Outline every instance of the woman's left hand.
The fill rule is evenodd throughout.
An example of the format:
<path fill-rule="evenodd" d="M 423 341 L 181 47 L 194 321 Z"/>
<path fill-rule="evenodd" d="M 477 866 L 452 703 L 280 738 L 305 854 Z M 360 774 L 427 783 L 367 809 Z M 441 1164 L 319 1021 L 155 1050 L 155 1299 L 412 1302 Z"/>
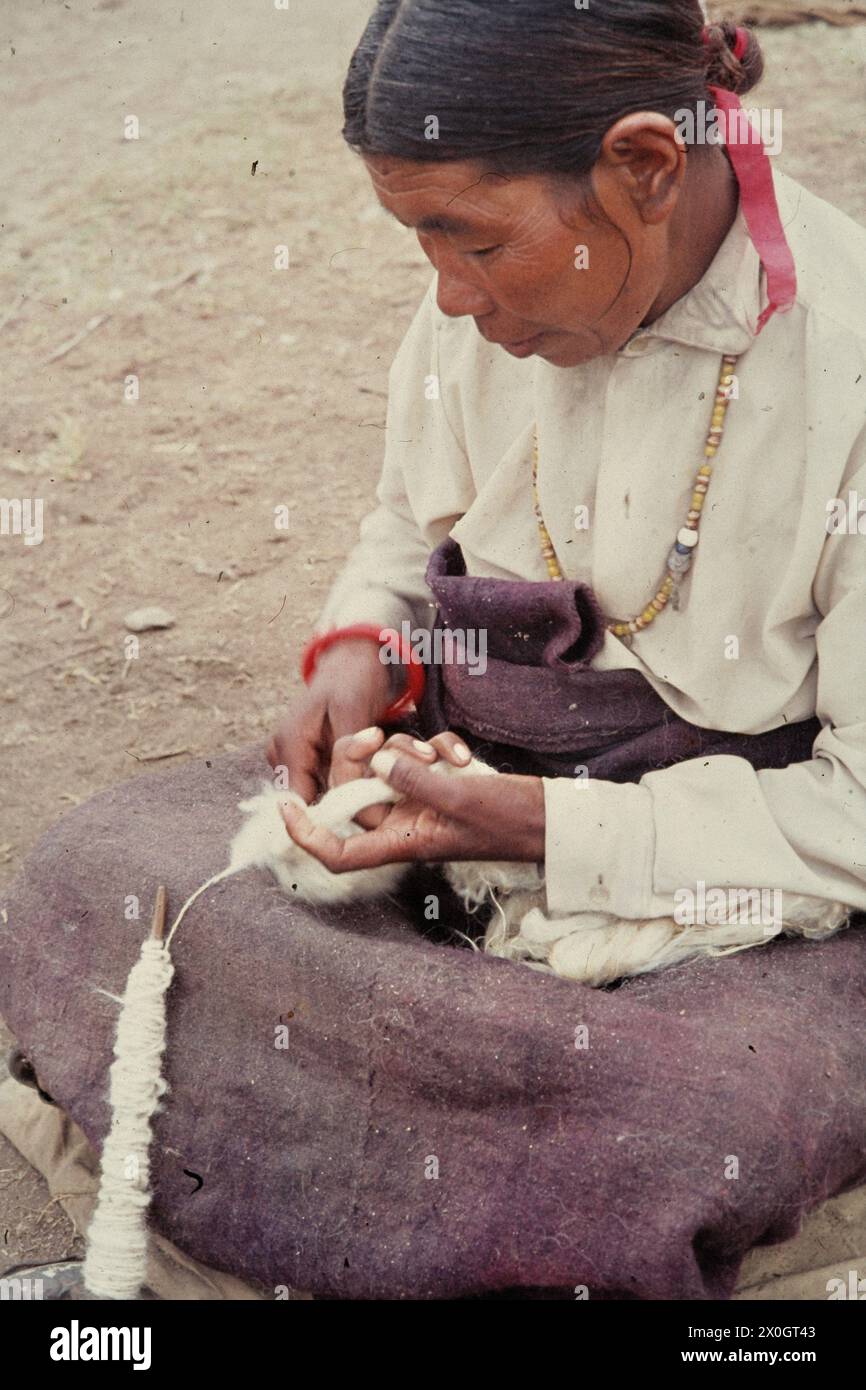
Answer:
<path fill-rule="evenodd" d="M 408 861 L 502 860 L 542 863 L 545 851 L 545 810 L 542 778 L 504 774 L 455 776 L 431 769 L 430 757 L 411 751 L 400 737 L 401 751 L 388 746 L 369 756 L 370 770 L 403 795 L 401 801 L 388 807 L 378 827 L 345 839 L 311 822 L 301 807 L 290 804 L 280 808 L 290 837 L 334 874 Z M 448 761 L 456 761 L 448 747 Z"/>

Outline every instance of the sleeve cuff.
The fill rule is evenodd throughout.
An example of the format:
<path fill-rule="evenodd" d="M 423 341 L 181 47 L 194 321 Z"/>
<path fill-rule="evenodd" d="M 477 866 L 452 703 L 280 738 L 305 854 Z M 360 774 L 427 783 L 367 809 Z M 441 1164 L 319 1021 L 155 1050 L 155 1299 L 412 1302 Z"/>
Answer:
<path fill-rule="evenodd" d="M 543 778 L 545 801 L 545 880 L 548 912 L 559 914 L 601 912 L 632 919 L 656 916 L 653 892 L 654 828 L 652 795 L 641 785 L 613 783 L 596 779 Z"/>
<path fill-rule="evenodd" d="M 334 629 L 356 623 L 367 623 L 377 625 L 381 628 L 393 628 L 400 632 L 402 623 L 408 622 L 412 631 L 419 626 L 419 615 L 410 601 L 399 597 L 389 590 L 376 588 L 361 589 L 352 595 L 345 595 L 334 601 L 327 601 L 314 627 L 314 635 L 321 635 Z M 422 624 L 428 628 L 432 623 L 433 613 L 427 618 L 427 606 L 418 605 L 423 614 Z"/>

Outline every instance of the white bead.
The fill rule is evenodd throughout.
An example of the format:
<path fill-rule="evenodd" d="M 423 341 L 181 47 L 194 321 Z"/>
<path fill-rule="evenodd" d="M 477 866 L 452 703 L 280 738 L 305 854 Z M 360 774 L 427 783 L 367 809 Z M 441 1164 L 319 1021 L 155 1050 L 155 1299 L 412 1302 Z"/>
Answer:
<path fill-rule="evenodd" d="M 697 545 L 699 537 L 697 532 L 684 526 L 680 530 L 677 536 L 678 543 L 685 546 L 693 547 Z"/>

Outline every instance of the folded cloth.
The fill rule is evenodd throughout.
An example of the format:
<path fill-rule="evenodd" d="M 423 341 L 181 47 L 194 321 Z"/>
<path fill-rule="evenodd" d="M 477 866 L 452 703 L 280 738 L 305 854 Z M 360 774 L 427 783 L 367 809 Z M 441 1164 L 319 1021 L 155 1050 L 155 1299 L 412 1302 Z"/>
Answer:
<path fill-rule="evenodd" d="M 413 726 L 427 739 L 444 730 L 459 731 L 471 749 L 499 771 L 536 776 L 573 776 L 578 761 L 588 777 L 616 782 L 637 781 L 648 771 L 663 769 L 689 758 L 728 754 L 745 758 L 754 768 L 780 768 L 809 759 L 821 725 L 815 717 L 752 735 L 697 727 L 674 713 L 637 670 L 596 670 L 591 664 L 604 640 L 603 617 L 593 590 L 580 582 L 532 581 L 468 576 L 461 546 L 449 536 L 430 555 L 425 578 L 438 606 L 432 634 L 440 634 L 443 655 L 449 654 L 446 633 L 485 632 L 485 668 L 483 672 L 462 660 L 443 660 L 427 665 L 425 688 Z"/>
<path fill-rule="evenodd" d="M 172 945 L 176 971 L 168 1007 L 167 1095 L 154 1126 L 152 1227 L 191 1258 L 269 1290 L 284 1287 L 327 1297 L 435 1298 L 511 1291 L 573 1298 L 576 1286 L 601 1299 L 729 1298 L 748 1249 L 794 1235 L 806 1210 L 866 1178 L 866 931 L 854 926 L 828 942 L 787 941 L 596 991 L 442 942 L 448 928 L 466 925 L 439 874 L 419 871 L 399 897 L 351 907 L 314 908 L 286 898 L 263 871 L 250 871 L 217 885 L 194 905 Z M 256 749 L 122 783 L 74 810 L 44 836 L 6 898 L 0 928 L 0 1009 L 46 1090 L 98 1148 L 108 1128 L 107 1079 L 119 996 L 144 934 L 156 886 L 164 882 L 173 908 L 227 860 L 227 844 L 242 820 L 237 806 L 269 771 Z M 196 1191 L 185 1168 L 204 1179 Z"/>

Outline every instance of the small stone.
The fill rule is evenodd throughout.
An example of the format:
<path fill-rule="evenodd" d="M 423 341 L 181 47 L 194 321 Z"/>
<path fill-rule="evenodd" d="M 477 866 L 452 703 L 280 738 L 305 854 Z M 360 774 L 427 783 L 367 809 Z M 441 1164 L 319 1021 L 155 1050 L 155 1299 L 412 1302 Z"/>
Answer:
<path fill-rule="evenodd" d="M 174 626 L 176 621 L 173 615 L 166 610 L 158 607 L 148 607 L 132 611 L 124 617 L 124 625 L 131 632 L 142 632 L 157 629 L 165 629 Z"/>

